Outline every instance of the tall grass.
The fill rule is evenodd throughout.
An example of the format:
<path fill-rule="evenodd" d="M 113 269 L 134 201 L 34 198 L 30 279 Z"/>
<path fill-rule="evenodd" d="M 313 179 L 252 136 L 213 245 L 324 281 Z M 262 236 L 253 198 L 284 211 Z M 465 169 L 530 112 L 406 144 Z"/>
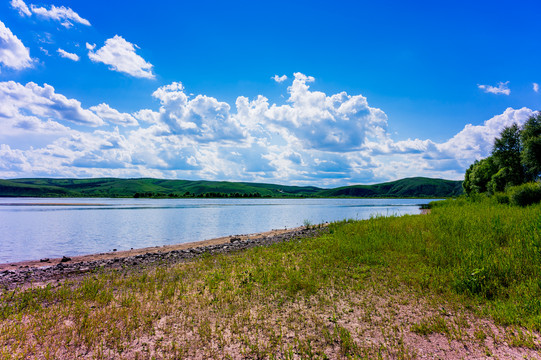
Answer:
<path fill-rule="evenodd" d="M 464 295 L 483 304 L 485 311 L 504 324 L 519 324 L 541 330 L 541 205 L 523 208 L 497 204 L 488 199 L 471 202 L 461 199 L 442 202 L 434 206 L 430 215 L 422 217 L 380 218 L 336 226 L 334 240 L 338 244 L 334 251 L 338 259 L 341 255 L 346 262 L 370 264 L 376 262 L 386 265 L 400 280 L 421 288 L 428 288 L 440 292 L 451 292 Z"/>

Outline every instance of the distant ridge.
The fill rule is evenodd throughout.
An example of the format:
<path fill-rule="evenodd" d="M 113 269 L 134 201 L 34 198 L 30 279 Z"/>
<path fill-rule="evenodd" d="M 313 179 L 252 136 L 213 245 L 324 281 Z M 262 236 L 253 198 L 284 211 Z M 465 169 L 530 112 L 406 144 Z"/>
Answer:
<path fill-rule="evenodd" d="M 337 197 L 341 197 L 345 196 L 350 197 L 452 197 L 461 195 L 463 192 L 461 181 L 455 181 L 439 179 L 435 179 L 422 177 L 412 177 L 390 182 L 371 185 L 355 185 L 320 191 L 319 196 Z"/>
<path fill-rule="evenodd" d="M 274 184 L 239 182 L 172 180 L 147 178 L 129 179 L 107 178 L 76 179 L 35 178 L 0 180 L 0 197 L 168 197 L 172 198 L 193 197 L 330 197 L 359 197 L 380 198 L 389 197 L 393 198 L 404 197 L 429 198 L 452 197 L 462 194 L 462 182 L 448 180 L 417 177 L 378 184 L 368 185 L 357 185 L 326 189 L 310 186 L 287 186 Z"/>

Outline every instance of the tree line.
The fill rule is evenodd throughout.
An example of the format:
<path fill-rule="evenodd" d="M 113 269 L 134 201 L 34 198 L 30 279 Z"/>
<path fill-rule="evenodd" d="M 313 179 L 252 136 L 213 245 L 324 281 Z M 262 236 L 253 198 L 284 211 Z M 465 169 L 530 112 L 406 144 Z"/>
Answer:
<path fill-rule="evenodd" d="M 503 129 L 499 137 L 495 139 L 494 145 L 490 156 L 481 160 L 477 160 L 466 170 L 463 186 L 465 193 L 469 195 L 486 193 L 490 195 L 507 191 L 512 188 L 528 183 L 532 183 L 539 180 L 541 175 L 541 113 L 537 113 L 526 121 L 521 128 L 516 123 Z"/>
<path fill-rule="evenodd" d="M 173 198 L 261 198 L 262 196 L 259 192 L 247 193 L 230 193 L 212 192 L 200 193 L 198 194 L 187 191 L 184 194 L 172 193 L 167 194 L 150 192 L 137 192 L 132 196 L 135 198 L 162 198 L 166 197 Z"/>

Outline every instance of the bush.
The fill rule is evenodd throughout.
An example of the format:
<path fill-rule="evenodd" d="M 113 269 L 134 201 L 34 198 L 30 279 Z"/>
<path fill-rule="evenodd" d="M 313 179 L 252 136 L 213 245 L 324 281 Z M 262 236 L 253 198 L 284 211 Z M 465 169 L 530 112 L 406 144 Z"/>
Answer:
<path fill-rule="evenodd" d="M 526 206 L 541 202 L 541 183 L 534 183 L 532 182 L 509 188 L 509 199 L 511 204 L 521 206 Z"/>
<path fill-rule="evenodd" d="M 510 200 L 509 199 L 509 195 L 508 195 L 505 193 L 495 193 L 494 196 L 495 201 L 499 204 L 509 204 Z"/>

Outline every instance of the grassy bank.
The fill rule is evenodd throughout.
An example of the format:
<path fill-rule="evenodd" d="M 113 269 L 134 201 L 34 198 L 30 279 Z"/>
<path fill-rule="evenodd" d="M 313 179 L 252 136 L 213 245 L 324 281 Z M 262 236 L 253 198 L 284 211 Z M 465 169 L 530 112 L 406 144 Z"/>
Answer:
<path fill-rule="evenodd" d="M 188 264 L 104 271 L 90 275 L 79 282 L 23 291 L 2 292 L 0 304 L 0 353 L 3 358 L 124 358 L 128 359 L 165 358 L 392 358 L 493 356 L 508 359 L 510 353 L 537 359 L 540 348 L 538 333 L 541 327 L 541 206 L 521 208 L 483 202 L 475 203 L 460 200 L 444 202 L 433 207 L 430 215 L 380 218 L 357 222 L 344 222 L 331 225 L 329 233 L 319 237 L 248 250 L 234 255 L 210 256 Z"/>

